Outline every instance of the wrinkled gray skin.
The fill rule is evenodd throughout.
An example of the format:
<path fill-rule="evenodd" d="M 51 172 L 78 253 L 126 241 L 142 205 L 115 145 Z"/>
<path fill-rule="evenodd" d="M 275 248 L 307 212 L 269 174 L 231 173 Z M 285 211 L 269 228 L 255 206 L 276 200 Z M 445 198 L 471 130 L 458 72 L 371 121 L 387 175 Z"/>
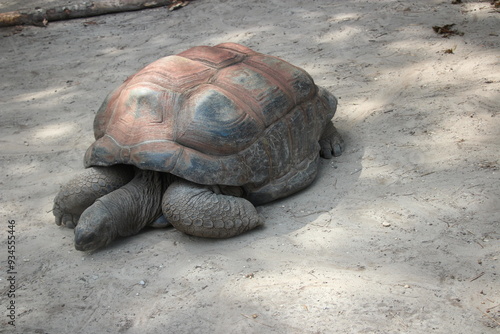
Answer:
<path fill-rule="evenodd" d="M 75 249 L 82 251 L 94 250 L 106 246 L 116 238 L 137 234 L 144 226 L 163 227 L 171 225 L 184 233 L 196 236 L 214 238 L 228 238 L 252 229 L 263 223 L 254 205 L 245 198 L 242 190 L 236 187 L 212 186 L 198 185 L 166 173 L 141 170 L 131 166 L 120 165 L 108 167 L 91 167 L 63 186 L 55 199 L 53 212 L 56 218 L 56 224 L 75 229 Z M 329 121 L 319 142 L 321 148 L 320 155 L 325 158 L 341 155 L 343 148 L 343 140 Z"/>

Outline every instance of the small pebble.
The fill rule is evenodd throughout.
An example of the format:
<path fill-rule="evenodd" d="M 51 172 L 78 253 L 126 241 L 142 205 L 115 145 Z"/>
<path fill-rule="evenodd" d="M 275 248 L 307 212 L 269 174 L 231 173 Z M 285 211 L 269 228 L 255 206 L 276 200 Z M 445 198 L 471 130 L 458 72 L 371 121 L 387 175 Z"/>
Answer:
<path fill-rule="evenodd" d="M 386 222 L 382 223 L 382 226 L 385 227 L 389 227 L 392 225 L 390 223 Z"/>

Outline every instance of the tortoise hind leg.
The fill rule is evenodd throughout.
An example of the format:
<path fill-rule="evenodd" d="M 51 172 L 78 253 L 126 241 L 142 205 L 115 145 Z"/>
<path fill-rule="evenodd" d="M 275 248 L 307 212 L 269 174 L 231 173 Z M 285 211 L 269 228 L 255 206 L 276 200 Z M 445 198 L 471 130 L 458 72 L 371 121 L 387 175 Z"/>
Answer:
<path fill-rule="evenodd" d="M 323 158 L 330 159 L 334 156 L 336 157 L 341 155 L 344 149 L 344 142 L 341 136 L 336 129 L 331 121 L 328 121 L 324 129 L 321 137 L 319 141 L 320 147 L 320 154 Z"/>
<path fill-rule="evenodd" d="M 108 167 L 91 167 L 75 177 L 62 187 L 54 200 L 53 213 L 55 217 L 55 223 L 58 225 L 63 225 L 73 229 L 78 223 L 79 218 L 83 211 L 95 202 L 95 200 L 121 187 L 129 182 L 134 176 L 134 169 L 130 166 L 119 165 Z"/>
<path fill-rule="evenodd" d="M 208 187 L 199 185 L 183 180 L 178 180 L 169 186 L 164 195 L 162 203 L 163 212 L 167 220 L 177 229 L 187 234 L 201 237 L 216 238 L 226 238 L 235 236 L 261 225 L 261 220 L 253 204 L 244 198 L 221 194 L 216 193 Z"/>

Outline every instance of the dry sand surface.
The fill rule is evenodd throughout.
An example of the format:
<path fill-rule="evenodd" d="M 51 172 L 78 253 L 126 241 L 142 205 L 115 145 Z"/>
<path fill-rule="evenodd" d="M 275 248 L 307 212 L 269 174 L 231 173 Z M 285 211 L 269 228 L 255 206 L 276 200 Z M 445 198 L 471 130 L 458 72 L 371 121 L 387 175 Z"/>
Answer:
<path fill-rule="evenodd" d="M 162 8 L 50 23 L 46 28 L 27 26 L 0 29 L 1 255 L 0 333 L 454 333 L 499 333 L 500 323 L 500 169 L 500 13 L 487 1 L 467 1 L 453 5 L 451 0 L 406 1 L 388 0 L 288 1 L 200 0 L 172 13 Z M 56 226 L 51 212 L 53 199 L 60 186 L 82 170 L 83 153 L 93 141 L 92 120 L 106 94 L 141 67 L 157 59 L 197 45 L 213 45 L 226 41 L 241 43 L 261 52 L 278 56 L 309 71 L 318 85 L 326 87 L 341 100 L 335 120 L 348 145 L 342 157 L 322 161 L 320 172 L 314 184 L 294 196 L 260 207 L 265 227 L 229 240 L 209 240 L 187 236 L 173 229 L 147 229 L 136 236 L 120 240 L 97 252 L 81 252 L 74 250 L 72 230 Z M 8 223 L 15 219 L 15 275 L 8 274 Z M 432 27 L 453 23 L 460 33 L 443 38 Z M 17 1 L 1 1 L 0 11 L 15 10 Z M 11 300 L 15 302 L 15 329 L 9 322 Z M 15 296 L 9 296 L 10 276 L 15 276 Z M 45 4 L 67 4 L 63 1 L 40 1 Z M 24 1 L 23 6 L 36 5 L 35 1 Z"/>

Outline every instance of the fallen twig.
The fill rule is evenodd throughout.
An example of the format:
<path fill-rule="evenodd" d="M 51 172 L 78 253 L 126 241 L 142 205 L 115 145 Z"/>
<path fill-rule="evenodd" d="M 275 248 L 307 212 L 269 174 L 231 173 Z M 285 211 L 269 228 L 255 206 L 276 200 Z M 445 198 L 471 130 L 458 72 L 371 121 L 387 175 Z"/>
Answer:
<path fill-rule="evenodd" d="M 500 322 L 499 322 L 493 317 L 488 314 L 480 309 L 479 307 L 476 307 L 480 312 L 494 322 L 498 325 L 500 326 Z"/>
<path fill-rule="evenodd" d="M 0 13 L 0 27 L 12 26 L 25 24 L 39 26 L 46 26 L 49 22 L 54 21 L 95 16 L 100 15 L 128 11 L 133 11 L 164 6 L 168 6 L 169 10 L 180 8 L 188 4 L 188 1 L 170 0 L 103 0 L 99 1 L 91 1 L 83 2 L 66 6 L 61 6 L 47 9 L 23 10 Z"/>
<path fill-rule="evenodd" d="M 481 277 L 486 273 L 484 272 L 481 273 L 475 277 L 470 280 L 470 282 L 474 281 Z"/>
<path fill-rule="evenodd" d="M 481 243 L 476 240 L 475 241 L 481 248 L 485 248 L 484 247 Z"/>
<path fill-rule="evenodd" d="M 486 312 L 488 313 L 489 312 L 493 309 L 498 307 L 499 305 L 500 307 L 500 304 L 487 308 Z"/>

